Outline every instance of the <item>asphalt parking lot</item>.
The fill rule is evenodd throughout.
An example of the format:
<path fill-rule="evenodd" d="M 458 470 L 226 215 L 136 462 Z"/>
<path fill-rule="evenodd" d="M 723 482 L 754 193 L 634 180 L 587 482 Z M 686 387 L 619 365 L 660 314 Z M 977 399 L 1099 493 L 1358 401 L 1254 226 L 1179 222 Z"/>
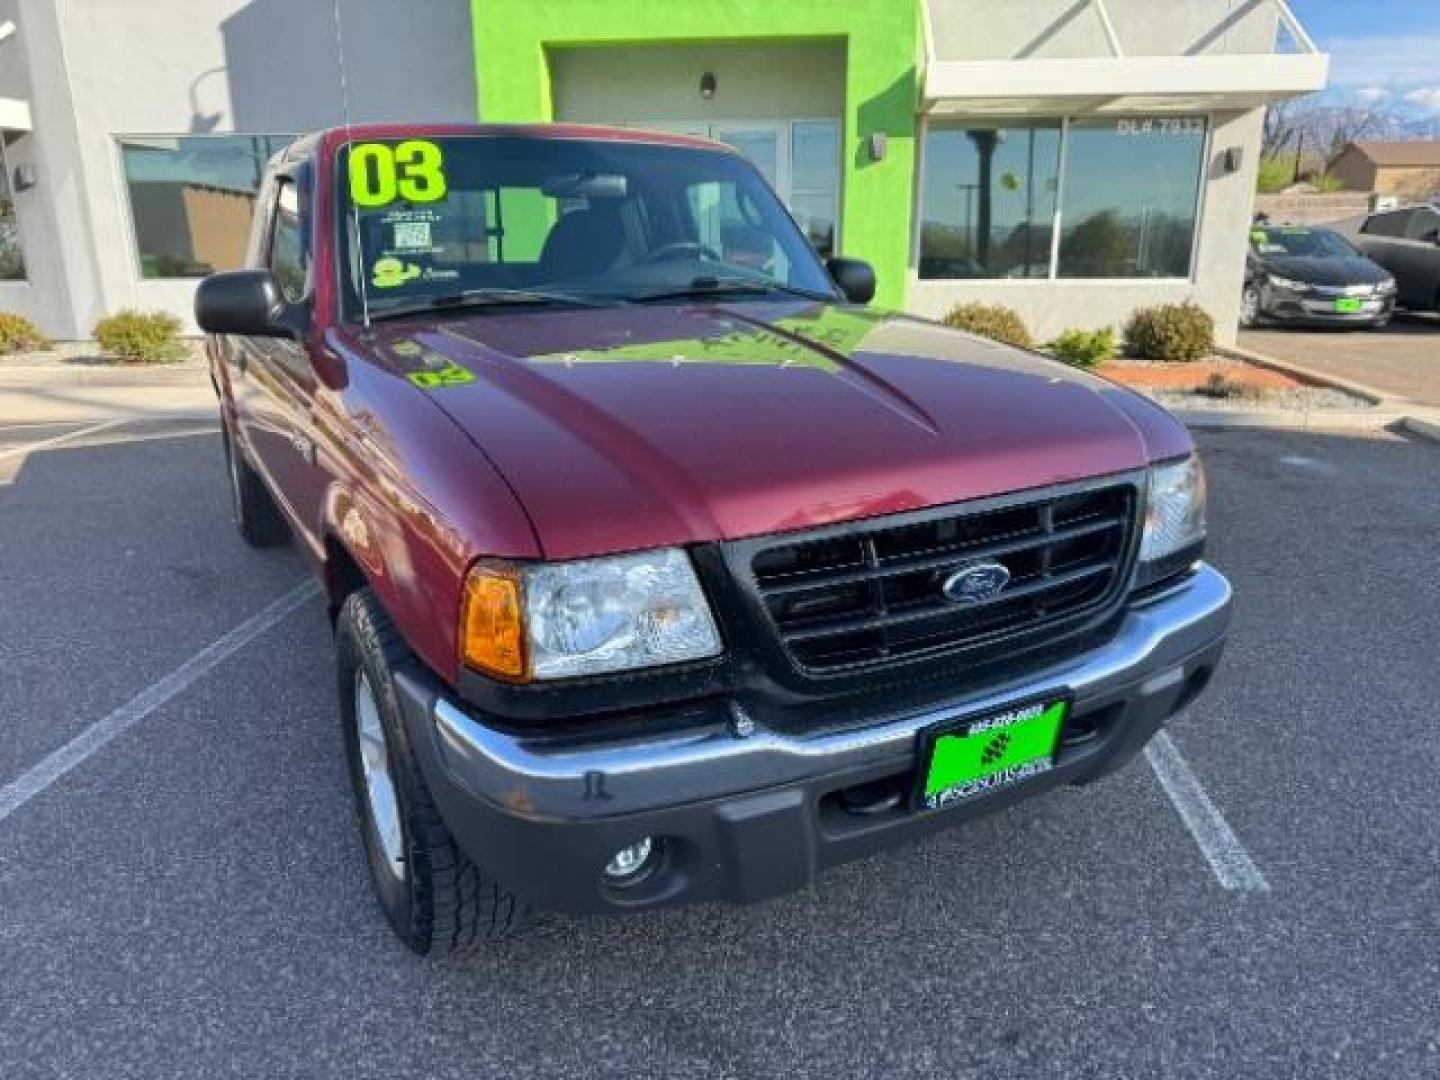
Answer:
<path fill-rule="evenodd" d="M 1432 407 L 1440 409 L 1440 314 L 1399 312 L 1387 328 L 1378 330 L 1322 329 L 1290 330 L 1279 327 L 1268 327 L 1240 333 L 1239 344 L 1244 348 L 1285 361 L 1300 364 L 1322 374 L 1334 376 Z"/>
<path fill-rule="evenodd" d="M 391 937 L 370 897 L 341 760 L 328 625 L 294 552 L 246 550 L 231 527 L 214 427 L 192 423 L 120 425 L 73 437 L 80 425 L 0 429 L 0 970 L 0 1077 L 490 1077 L 494 1076 L 1413 1077 L 1440 1075 L 1440 743 L 1434 736 L 1440 609 L 1434 538 L 1440 534 L 1440 446 L 1397 437 L 1242 431 L 1201 434 L 1212 477 L 1212 557 L 1236 582 L 1238 609 L 1229 655 L 1210 691 L 1170 729 L 1177 746 L 1269 889 L 1224 889 L 1145 759 L 1097 786 L 1065 791 L 826 876 L 808 892 L 752 907 L 711 906 L 612 919 L 541 918 L 528 933 L 466 962 L 422 962 Z M 48 781 L 36 766 L 117 715 L 108 735 Z"/>

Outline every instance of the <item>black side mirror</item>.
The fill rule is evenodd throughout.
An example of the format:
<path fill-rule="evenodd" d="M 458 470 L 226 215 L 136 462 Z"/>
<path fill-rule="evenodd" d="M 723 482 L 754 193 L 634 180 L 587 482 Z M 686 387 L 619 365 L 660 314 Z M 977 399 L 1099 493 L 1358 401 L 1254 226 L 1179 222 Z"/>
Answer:
<path fill-rule="evenodd" d="M 213 274 L 203 279 L 197 289 L 195 300 L 195 315 L 197 324 L 207 333 L 296 338 L 303 334 L 308 324 L 308 310 L 305 305 L 287 302 L 276 276 L 269 269 L 251 269 Z"/>
<path fill-rule="evenodd" d="M 826 261 L 826 267 L 830 275 L 847 299 L 858 304 L 864 304 L 873 299 L 876 289 L 876 278 L 873 268 L 866 262 L 861 260 L 841 257 L 832 257 Z"/>

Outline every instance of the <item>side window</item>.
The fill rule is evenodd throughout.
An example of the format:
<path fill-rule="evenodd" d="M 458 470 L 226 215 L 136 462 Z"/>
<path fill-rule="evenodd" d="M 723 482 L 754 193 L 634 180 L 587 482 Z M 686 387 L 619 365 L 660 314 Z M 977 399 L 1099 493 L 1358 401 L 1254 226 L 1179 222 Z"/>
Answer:
<path fill-rule="evenodd" d="M 268 265 L 276 277 L 287 299 L 294 301 L 300 299 L 306 291 L 307 271 L 307 260 L 298 190 L 292 180 L 282 179 L 277 186 L 276 207 L 273 219 Z"/>
<path fill-rule="evenodd" d="M 1389 211 L 1374 215 L 1365 222 L 1361 230 L 1363 234 L 1384 237 L 1398 237 L 1403 235 L 1405 223 L 1408 216 L 1408 211 Z"/>
<path fill-rule="evenodd" d="M 1440 229 L 1440 213 L 1425 208 L 1410 211 L 1407 220 L 1404 233 L 1405 238 L 1413 240 L 1435 240 Z"/>

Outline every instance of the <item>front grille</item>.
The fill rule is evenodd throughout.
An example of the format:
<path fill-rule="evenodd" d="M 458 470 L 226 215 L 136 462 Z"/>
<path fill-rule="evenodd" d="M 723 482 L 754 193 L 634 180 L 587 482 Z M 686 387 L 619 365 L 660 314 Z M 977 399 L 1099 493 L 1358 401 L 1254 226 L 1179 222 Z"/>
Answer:
<path fill-rule="evenodd" d="M 1137 495 L 1133 484 L 1119 483 L 967 509 L 948 508 L 926 517 L 867 521 L 850 528 L 763 547 L 752 556 L 751 567 L 759 596 L 782 643 L 799 668 L 815 674 L 903 660 L 926 654 L 1009 642 L 1016 637 L 1097 611 L 1117 596 L 1124 583 Z M 998 596 L 976 603 L 958 603 L 944 595 L 942 585 L 957 570 L 981 561 L 1002 563 L 1011 577 Z"/>

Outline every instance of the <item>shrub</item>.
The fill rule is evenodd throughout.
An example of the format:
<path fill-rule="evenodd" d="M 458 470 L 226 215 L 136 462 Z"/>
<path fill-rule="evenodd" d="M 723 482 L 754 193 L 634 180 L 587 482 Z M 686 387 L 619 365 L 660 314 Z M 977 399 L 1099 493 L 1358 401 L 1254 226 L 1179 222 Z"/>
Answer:
<path fill-rule="evenodd" d="M 1125 328 L 1126 349 L 1132 355 L 1144 359 L 1175 362 L 1201 359 L 1213 352 L 1215 327 L 1212 317 L 1194 302 L 1179 303 L 1139 309 L 1131 317 Z"/>
<path fill-rule="evenodd" d="M 127 362 L 154 363 L 178 360 L 187 355 L 185 345 L 179 338 L 181 321 L 170 313 L 122 310 L 97 322 L 91 332 L 104 352 Z"/>
<path fill-rule="evenodd" d="M 48 346 L 49 342 L 33 323 L 18 314 L 0 311 L 0 355 L 13 352 L 41 349 Z"/>
<path fill-rule="evenodd" d="M 1065 331 L 1049 345 L 1049 349 L 1056 358 L 1077 367 L 1089 369 L 1114 358 L 1117 351 L 1117 339 L 1113 328 L 1107 327 L 1098 330 L 1070 329 Z"/>
<path fill-rule="evenodd" d="M 1023 348 L 1033 348 L 1033 339 L 1027 327 L 1017 312 L 1006 306 L 973 302 L 956 305 L 944 318 L 944 324 L 993 340 Z"/>

